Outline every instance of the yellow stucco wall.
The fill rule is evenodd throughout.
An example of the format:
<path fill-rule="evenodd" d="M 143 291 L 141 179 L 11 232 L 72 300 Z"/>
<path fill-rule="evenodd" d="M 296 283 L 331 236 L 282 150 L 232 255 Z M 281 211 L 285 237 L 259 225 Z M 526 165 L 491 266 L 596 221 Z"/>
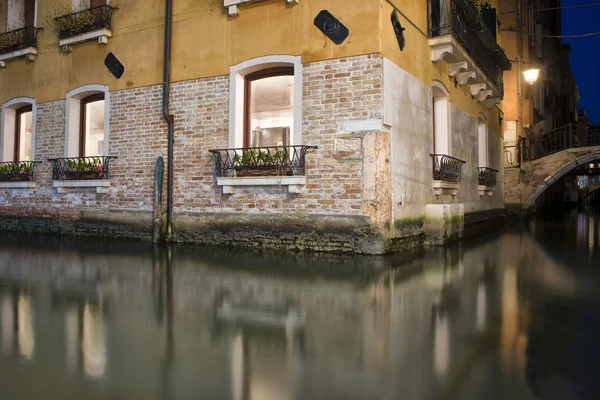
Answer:
<path fill-rule="evenodd" d="M 301 1 L 299 5 L 289 5 L 283 0 L 269 0 L 259 3 L 240 6 L 240 15 L 234 19 L 228 16 L 222 0 L 174 0 L 174 16 L 172 54 L 172 81 L 177 81 L 228 74 L 230 66 L 248 59 L 269 54 L 284 54 L 301 55 L 304 62 L 380 52 L 379 22 L 380 0 L 368 0 L 352 1 L 352 6 L 348 7 L 348 0 L 317 0 Z M 57 36 L 46 20 L 56 6 L 69 6 L 72 0 L 38 0 L 38 26 L 43 28 L 38 37 L 39 58 L 33 62 L 20 59 L 8 62 L 6 69 L 0 71 L 0 103 L 20 96 L 35 97 L 38 103 L 62 99 L 68 91 L 80 86 L 90 84 L 108 84 L 111 91 L 121 89 L 159 84 L 162 80 L 164 21 L 164 0 L 112 0 L 111 5 L 120 8 L 113 15 L 113 36 L 107 45 L 100 45 L 94 41 L 73 45 L 73 53 L 67 54 L 59 53 Z M 323 9 L 327 9 L 349 27 L 351 32 L 343 45 L 337 46 L 313 26 L 313 18 Z M 125 73 L 120 80 L 115 79 L 104 66 L 103 61 L 108 52 L 113 52 L 125 67 Z M 0 20 L 6 21 L 6 10 L 0 9 Z"/>
<path fill-rule="evenodd" d="M 454 79 L 448 76 L 447 63 L 443 62 L 436 64 L 431 62 L 431 49 L 428 43 L 428 38 L 420 32 L 404 18 L 400 16 L 401 25 L 406 28 L 404 32 L 406 43 L 404 51 L 400 51 L 391 22 L 391 14 L 394 9 L 393 5 L 400 10 L 425 34 L 428 30 L 427 1 L 401 0 L 382 0 L 382 55 L 387 58 L 418 79 L 430 86 L 433 81 L 439 81 L 448 90 L 450 101 L 458 106 L 475 118 L 481 113 L 486 116 L 488 127 L 499 135 L 502 131 L 499 121 L 500 112 L 497 107 L 487 110 L 484 104 L 473 99 L 469 91 L 469 85 L 455 87 Z M 492 4 L 498 10 L 498 0 L 494 0 Z"/>

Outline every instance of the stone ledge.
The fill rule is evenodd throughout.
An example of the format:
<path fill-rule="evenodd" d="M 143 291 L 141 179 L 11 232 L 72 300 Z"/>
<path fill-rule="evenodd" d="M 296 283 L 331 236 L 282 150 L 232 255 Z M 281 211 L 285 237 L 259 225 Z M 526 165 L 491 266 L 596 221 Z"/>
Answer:
<path fill-rule="evenodd" d="M 243 177 L 221 178 L 217 178 L 217 185 L 223 187 L 223 194 L 230 194 L 235 193 L 236 187 L 253 186 L 288 186 L 288 193 L 300 193 L 302 189 L 306 184 L 306 176 L 269 176 L 265 177 Z"/>
<path fill-rule="evenodd" d="M 480 196 L 484 196 L 486 195 L 491 196 L 495 190 L 495 186 L 479 185 L 478 186 L 479 194 Z"/>
<path fill-rule="evenodd" d="M 453 196 L 456 196 L 460 187 L 460 182 L 454 182 L 439 180 L 434 180 L 433 183 L 434 195 L 445 195 L 449 194 Z"/>
<path fill-rule="evenodd" d="M 28 61 L 33 61 L 36 59 L 38 52 L 36 48 L 32 47 L 27 47 L 27 48 L 10 52 L 0 54 L 0 67 L 2 68 L 6 67 L 5 61 L 16 59 L 22 57 L 26 57 Z"/>
<path fill-rule="evenodd" d="M 30 191 L 34 191 L 37 187 L 37 182 L 27 181 L 20 181 L 18 182 L 0 182 L 0 189 L 26 189 Z"/>
<path fill-rule="evenodd" d="M 67 193 L 69 188 L 95 188 L 97 193 L 108 193 L 108 190 L 111 185 L 110 180 L 100 179 L 94 180 L 54 180 L 53 185 L 57 190 L 58 193 Z"/>
<path fill-rule="evenodd" d="M 84 42 L 86 41 L 98 39 L 98 42 L 102 44 L 108 44 L 108 38 L 112 37 L 112 31 L 104 28 L 84 33 L 59 40 L 59 46 L 61 47 Z"/>

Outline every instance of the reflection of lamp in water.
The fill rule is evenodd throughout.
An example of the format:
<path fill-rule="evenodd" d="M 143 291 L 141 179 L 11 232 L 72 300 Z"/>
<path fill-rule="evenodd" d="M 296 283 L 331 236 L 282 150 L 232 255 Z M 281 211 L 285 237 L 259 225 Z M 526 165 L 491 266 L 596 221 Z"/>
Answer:
<path fill-rule="evenodd" d="M 27 359 L 32 359 L 34 348 L 33 323 L 31 305 L 31 296 L 22 293 L 19 297 L 17 306 L 18 322 L 18 346 L 20 355 Z"/>
<path fill-rule="evenodd" d="M 483 282 L 480 282 L 478 288 L 477 292 L 476 307 L 476 329 L 481 332 L 485 329 L 486 315 L 487 299 L 487 295 L 485 286 Z"/>
<path fill-rule="evenodd" d="M 84 373 L 89 376 L 96 377 L 100 377 L 104 375 L 106 364 L 106 352 L 104 340 L 104 329 L 101 309 L 94 309 L 87 303 L 84 308 L 83 317 L 83 324 L 82 347 Z"/>

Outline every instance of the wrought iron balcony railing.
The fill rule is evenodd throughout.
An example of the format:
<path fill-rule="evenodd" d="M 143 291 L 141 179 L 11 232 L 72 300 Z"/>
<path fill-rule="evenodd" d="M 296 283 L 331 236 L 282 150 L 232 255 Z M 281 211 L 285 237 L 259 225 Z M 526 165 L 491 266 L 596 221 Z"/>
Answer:
<path fill-rule="evenodd" d="M 268 176 L 296 176 L 305 174 L 305 160 L 306 152 L 310 149 L 316 149 L 317 146 L 296 145 L 298 146 L 284 146 L 266 147 L 223 149 L 208 150 L 215 156 L 215 176 L 220 177 Z"/>
<path fill-rule="evenodd" d="M 511 70 L 511 65 L 503 50 L 496 42 L 480 15 L 472 0 L 428 0 L 428 6 L 429 24 L 428 29 L 430 38 L 448 35 L 453 35 L 475 62 L 503 95 L 503 70 Z"/>
<path fill-rule="evenodd" d="M 446 155 L 442 154 L 432 154 L 433 162 L 433 179 L 438 180 L 454 182 L 461 182 L 461 168 L 466 162 L 462 160 Z"/>
<path fill-rule="evenodd" d="M 42 29 L 31 26 L 20 28 L 20 29 L 13 30 L 0 34 L 0 54 L 3 54 L 24 49 L 31 47 L 36 48 L 37 42 L 37 32 Z"/>
<path fill-rule="evenodd" d="M 34 176 L 34 172 L 36 164 L 40 164 L 42 161 L 21 161 L 19 162 L 0 162 L 0 182 L 32 181 Z"/>
<path fill-rule="evenodd" d="M 57 27 L 59 39 L 64 39 L 81 34 L 101 29 L 110 29 L 111 25 L 112 13 L 119 8 L 108 6 L 107 4 L 95 7 L 58 17 L 54 19 L 55 26 Z"/>
<path fill-rule="evenodd" d="M 48 159 L 52 164 L 52 174 L 53 180 L 79 180 L 102 179 L 109 179 L 109 169 L 110 161 L 117 158 L 113 156 L 93 156 L 91 157 L 81 157 Z"/>
<path fill-rule="evenodd" d="M 484 185 L 490 187 L 495 187 L 496 185 L 496 175 L 499 171 L 491 168 L 478 167 L 478 171 L 479 185 Z"/>

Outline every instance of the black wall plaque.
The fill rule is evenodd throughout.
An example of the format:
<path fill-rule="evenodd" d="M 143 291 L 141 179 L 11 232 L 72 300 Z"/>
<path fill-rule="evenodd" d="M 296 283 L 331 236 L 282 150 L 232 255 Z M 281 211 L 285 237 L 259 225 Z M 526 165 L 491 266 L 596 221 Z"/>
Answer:
<path fill-rule="evenodd" d="M 391 19 L 392 23 L 398 43 L 401 51 L 404 49 L 405 45 L 405 41 L 404 32 L 405 28 L 401 25 L 397 12 L 394 10 L 391 15 Z"/>
<path fill-rule="evenodd" d="M 335 17 L 330 13 L 326 10 L 322 10 L 317 16 L 314 20 L 314 25 L 318 28 L 337 45 L 342 44 L 349 35 L 349 29 Z"/>
<path fill-rule="evenodd" d="M 114 76 L 118 79 L 123 75 L 124 71 L 124 67 L 114 55 L 111 51 L 106 57 L 104 61 L 105 65 Z"/>

